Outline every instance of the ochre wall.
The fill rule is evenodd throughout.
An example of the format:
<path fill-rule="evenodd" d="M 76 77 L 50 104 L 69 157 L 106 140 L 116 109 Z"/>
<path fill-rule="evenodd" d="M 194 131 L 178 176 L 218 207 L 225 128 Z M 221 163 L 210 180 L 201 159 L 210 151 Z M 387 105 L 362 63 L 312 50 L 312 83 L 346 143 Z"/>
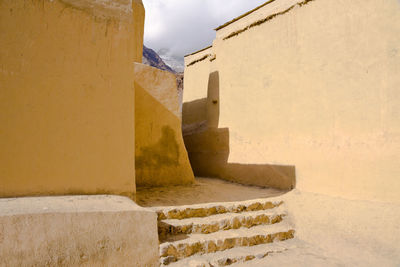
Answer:
<path fill-rule="evenodd" d="M 184 88 L 191 88 L 191 90 L 187 92 L 184 91 L 183 102 L 188 102 L 207 97 L 207 90 L 208 78 L 210 71 L 210 57 L 204 58 L 213 53 L 212 48 L 208 48 L 192 55 L 188 55 L 184 57 L 185 70 L 184 83 Z M 191 72 L 186 70 L 190 68 Z"/>
<path fill-rule="evenodd" d="M 135 189 L 134 162 L 134 94 L 132 61 L 141 61 L 144 9 L 140 0 L 135 0 L 133 6 L 130 0 L 108 1 L 101 2 L 90 0 L 73 1 L 23 0 L 1 0 L 0 8 L 0 197 L 36 195 L 85 194 L 97 194 L 101 193 L 120 194 L 134 197 Z"/>
<path fill-rule="evenodd" d="M 220 101 L 224 106 L 224 99 L 220 99 L 220 77 L 217 64 L 218 60 L 213 53 L 213 50 L 210 48 L 185 57 L 185 83 L 184 98 L 189 101 L 183 104 L 183 133 L 185 145 L 188 152 L 191 165 L 196 176 L 209 177 L 215 177 L 243 184 L 271 187 L 282 189 L 291 189 L 295 187 L 295 170 L 294 166 L 286 166 L 267 164 L 242 164 L 240 163 L 232 164 L 228 162 L 230 150 L 230 131 L 229 127 L 219 129 Z M 200 96 L 200 100 L 195 98 Z M 209 57 L 204 58 L 205 54 Z"/>
<path fill-rule="evenodd" d="M 136 130 L 135 135 L 136 182 L 137 186 L 160 186 L 189 184 L 193 182 L 194 178 L 182 137 L 181 123 L 179 112 L 178 94 L 175 76 L 171 73 L 141 64 L 135 63 L 135 126 Z"/>
<path fill-rule="evenodd" d="M 295 170 L 294 166 L 284 166 L 268 164 L 251 164 L 229 163 L 228 160 L 230 150 L 229 145 L 229 128 L 207 128 L 206 130 L 190 134 L 184 135 L 185 146 L 187 148 L 191 165 L 196 176 L 203 177 L 214 177 L 242 184 L 276 188 L 284 190 L 293 189 L 295 186 Z"/>
<path fill-rule="evenodd" d="M 190 162 L 195 175 L 201 177 L 221 177 L 225 169 L 229 154 L 229 129 L 225 128 L 226 129 L 209 129 L 184 135 L 184 139 L 185 145 L 188 151 Z"/>
<path fill-rule="evenodd" d="M 152 68 L 147 65 L 139 63 L 134 63 L 134 67 L 135 81 L 140 85 L 171 113 L 180 119 L 180 112 L 179 99 L 177 85 L 177 81 L 171 78 L 175 76 L 167 71 L 160 71 L 156 68 Z"/>
<path fill-rule="evenodd" d="M 209 56 L 212 52 L 212 48 L 208 48 L 193 55 L 187 55 L 184 59 L 185 65 L 184 84 L 184 88 L 189 88 L 191 89 L 183 92 L 182 121 L 182 126 L 184 134 L 190 132 L 197 131 L 206 127 L 207 119 L 207 92 L 210 69 L 210 60 Z"/>
<path fill-rule="evenodd" d="M 224 36 L 218 34 L 213 49 L 216 54 L 220 81 L 220 110 L 219 127 L 229 127 L 229 163 L 276 164 L 292 164 L 296 166 L 297 187 L 302 190 L 359 199 L 376 199 L 386 201 L 400 201 L 400 108 L 400 2 L 396 0 L 377 1 L 373 0 L 314 0 L 246 30 L 231 38 L 223 40 Z M 243 18 L 249 25 L 258 21 L 250 15 Z M 185 86 L 185 93 L 191 89 Z M 233 32 L 238 30 L 232 27 Z"/>

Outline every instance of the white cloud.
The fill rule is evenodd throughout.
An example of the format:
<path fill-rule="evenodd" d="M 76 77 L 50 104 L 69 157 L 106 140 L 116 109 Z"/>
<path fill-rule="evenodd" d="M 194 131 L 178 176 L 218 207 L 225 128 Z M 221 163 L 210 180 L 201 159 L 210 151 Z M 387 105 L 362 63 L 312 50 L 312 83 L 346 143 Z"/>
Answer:
<path fill-rule="evenodd" d="M 211 45 L 216 33 L 213 29 L 238 16 L 266 2 L 266 0 L 142 0 L 145 6 L 146 12 L 145 32 L 144 41 L 145 45 L 159 52 L 162 52 L 182 61 L 184 55 Z"/>

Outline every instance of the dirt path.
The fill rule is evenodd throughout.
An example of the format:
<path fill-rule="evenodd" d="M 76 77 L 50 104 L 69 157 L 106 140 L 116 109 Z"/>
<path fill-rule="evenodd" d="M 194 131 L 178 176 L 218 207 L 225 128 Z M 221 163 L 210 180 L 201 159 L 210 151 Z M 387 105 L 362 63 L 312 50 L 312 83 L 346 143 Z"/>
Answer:
<path fill-rule="evenodd" d="M 277 196 L 286 193 L 287 191 L 269 188 L 264 188 L 253 186 L 246 186 L 212 178 L 196 178 L 196 183 L 188 186 L 176 186 L 152 188 L 137 188 L 136 202 L 140 205 L 145 207 L 158 206 L 167 206 L 184 205 L 204 203 L 238 201 Z"/>

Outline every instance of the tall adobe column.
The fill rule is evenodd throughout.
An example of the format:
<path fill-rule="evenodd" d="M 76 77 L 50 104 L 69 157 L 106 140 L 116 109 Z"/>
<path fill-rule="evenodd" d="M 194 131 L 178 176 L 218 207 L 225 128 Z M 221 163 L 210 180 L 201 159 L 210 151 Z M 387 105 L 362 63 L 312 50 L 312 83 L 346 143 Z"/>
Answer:
<path fill-rule="evenodd" d="M 132 61 L 141 62 L 144 19 L 144 10 L 141 0 L 1 0 L 0 8 L 0 197 L 9 197 L 33 195 L 98 194 L 119 194 L 133 198 L 135 193 L 134 138 L 134 82 Z"/>

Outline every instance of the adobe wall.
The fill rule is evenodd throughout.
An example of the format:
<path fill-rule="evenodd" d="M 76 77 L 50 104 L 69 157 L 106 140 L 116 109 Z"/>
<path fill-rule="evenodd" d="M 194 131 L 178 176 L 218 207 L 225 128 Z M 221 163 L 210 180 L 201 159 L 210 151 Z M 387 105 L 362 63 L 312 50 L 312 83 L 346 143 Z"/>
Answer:
<path fill-rule="evenodd" d="M 184 79 L 184 87 L 182 113 L 182 121 L 183 133 L 197 131 L 206 127 L 207 117 L 207 95 L 208 81 L 210 73 L 210 55 L 213 53 L 212 48 L 209 47 L 194 54 L 185 56 L 184 61 L 185 66 Z M 185 90 L 185 88 L 190 88 L 189 90 Z"/>
<path fill-rule="evenodd" d="M 137 186 L 160 186 L 189 184 L 194 182 L 194 177 L 183 141 L 180 114 L 180 108 L 176 82 L 176 78 L 172 73 L 154 68 L 143 64 L 134 63 L 135 81 L 135 148 L 136 182 Z"/>
<path fill-rule="evenodd" d="M 254 164 L 270 163 L 283 165 L 292 164 L 296 166 L 297 189 L 357 199 L 376 199 L 386 201 L 400 201 L 400 181 L 398 177 L 400 170 L 400 116 L 398 105 L 400 101 L 399 89 L 400 85 L 400 2 L 396 0 L 380 1 L 312 0 L 295 6 L 289 10 L 282 8 L 277 15 L 269 15 L 262 21 L 251 15 L 242 18 L 240 23 L 246 22 L 250 27 L 243 29 L 233 23 L 225 28 L 226 35 L 218 30 L 213 49 L 217 57 L 221 98 L 219 128 L 229 127 L 229 163 Z M 265 14 L 272 14 L 265 5 Z M 276 0 L 277 4 L 289 2 Z M 191 89 L 185 86 L 185 93 Z"/>
<path fill-rule="evenodd" d="M 187 87 L 192 89 L 184 93 L 183 102 L 188 102 L 202 98 L 207 97 L 207 88 L 208 80 L 202 78 L 206 77 L 207 79 L 210 71 L 210 59 L 213 52 L 212 47 L 207 47 L 192 54 L 184 56 L 185 71 L 184 82 L 184 88 Z"/>
<path fill-rule="evenodd" d="M 272 187 L 285 190 L 294 188 L 295 184 L 295 170 L 294 166 L 287 166 L 267 164 L 250 164 L 232 163 L 228 162 L 230 151 L 230 127 L 219 127 L 220 109 L 220 105 L 225 105 L 225 100 L 220 98 L 220 76 L 218 66 L 218 57 L 216 57 L 212 48 L 208 48 L 185 57 L 185 85 L 183 110 L 182 115 L 183 119 L 182 124 L 184 141 L 195 176 L 206 177 L 215 177 L 243 184 Z"/>
<path fill-rule="evenodd" d="M 134 197 L 135 190 L 134 159 L 134 110 L 133 61 L 141 61 L 144 18 L 144 9 L 141 0 L 96 1 L 92 0 L 2 0 L 0 5 L 0 126 L 0 197 L 8 197 L 32 195 L 87 194 L 119 194 Z"/>

